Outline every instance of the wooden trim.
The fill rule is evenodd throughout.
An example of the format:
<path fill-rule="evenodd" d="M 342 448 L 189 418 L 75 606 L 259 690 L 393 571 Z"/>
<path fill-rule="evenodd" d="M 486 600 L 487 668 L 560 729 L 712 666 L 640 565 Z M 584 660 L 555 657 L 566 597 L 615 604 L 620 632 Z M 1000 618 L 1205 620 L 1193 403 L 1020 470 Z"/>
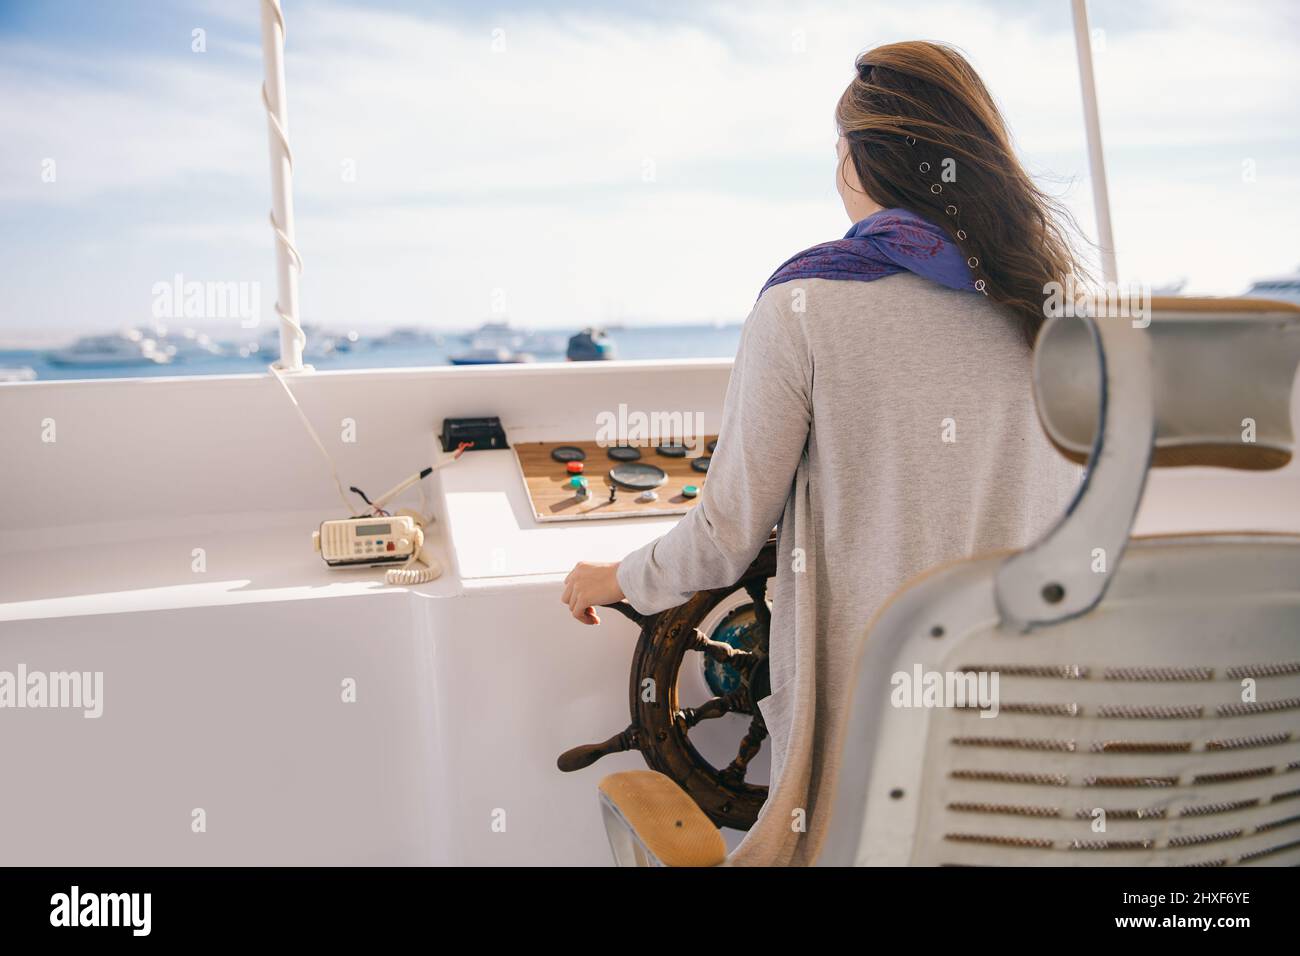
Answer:
<path fill-rule="evenodd" d="M 1281 469 L 1293 459 L 1289 451 L 1272 447 L 1237 442 L 1229 443 L 1205 443 L 1161 447 L 1157 445 L 1153 450 L 1150 467 L 1214 467 L 1252 471 L 1264 471 Z M 1060 454 L 1076 464 L 1087 465 L 1088 455 L 1062 446 L 1048 434 L 1049 439 Z"/>
<path fill-rule="evenodd" d="M 1152 312 L 1229 313 L 1300 313 L 1300 305 L 1286 301 L 1241 297 L 1202 297 L 1152 296 L 1151 301 Z"/>

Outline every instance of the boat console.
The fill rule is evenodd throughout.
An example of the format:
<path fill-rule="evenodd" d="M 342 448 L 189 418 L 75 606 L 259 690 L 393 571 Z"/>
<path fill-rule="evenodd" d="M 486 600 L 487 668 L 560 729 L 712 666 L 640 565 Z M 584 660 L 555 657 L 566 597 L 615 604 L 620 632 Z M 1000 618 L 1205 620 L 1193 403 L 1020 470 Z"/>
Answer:
<path fill-rule="evenodd" d="M 678 435 L 671 444 L 610 444 L 589 440 L 516 443 L 513 447 L 519 470 L 537 521 L 574 521 L 633 516 L 685 514 L 699 499 L 704 487 L 710 457 L 708 447 L 716 444 L 716 436 L 699 436 L 689 448 Z"/>

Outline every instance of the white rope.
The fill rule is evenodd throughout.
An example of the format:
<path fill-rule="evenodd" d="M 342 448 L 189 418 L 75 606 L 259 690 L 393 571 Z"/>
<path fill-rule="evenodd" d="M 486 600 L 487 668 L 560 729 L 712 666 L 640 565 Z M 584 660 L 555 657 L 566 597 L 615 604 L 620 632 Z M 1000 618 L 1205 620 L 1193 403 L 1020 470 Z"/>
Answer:
<path fill-rule="evenodd" d="M 306 342 L 306 335 L 299 323 L 282 309 L 277 298 L 274 308 L 283 326 L 287 326 L 292 331 L 299 350 L 304 349 Z M 271 225 L 277 237 L 291 257 L 300 276 L 303 270 L 301 259 L 296 249 L 286 234 L 279 226 L 272 211 L 269 216 Z"/>
<path fill-rule="evenodd" d="M 286 192 L 292 185 L 293 157 L 287 134 L 281 119 L 273 108 L 265 82 L 262 83 L 261 97 L 274 137 L 283 153 L 283 157 L 289 168 L 285 184 Z M 273 209 L 269 217 L 271 226 L 278 242 L 290 258 L 293 266 L 301 277 L 303 270 L 302 259 L 290 237 L 276 220 Z M 274 309 L 283 327 L 290 331 L 300 352 L 306 345 L 306 335 L 296 317 L 285 312 L 277 297 Z M 286 33 L 284 17 L 278 0 L 262 0 L 273 14 L 280 32 L 281 50 Z M 280 361 L 285 361 L 282 354 Z"/>
<path fill-rule="evenodd" d="M 334 460 L 322 442 L 303 409 L 284 378 L 281 371 L 273 364 L 268 366 L 272 374 L 284 389 L 312 439 L 328 463 L 332 477 L 346 513 L 350 516 L 355 516 L 353 507 L 347 496 L 337 472 Z"/>
<path fill-rule="evenodd" d="M 277 222 L 273 210 L 269 215 L 269 221 L 277 237 L 290 255 L 300 275 L 303 270 L 302 260 L 297 250 L 287 235 Z"/>
<path fill-rule="evenodd" d="M 262 100 L 273 129 L 288 162 L 291 168 L 293 165 L 293 158 L 287 135 L 269 100 L 269 95 L 264 81 L 261 90 Z"/>
<path fill-rule="evenodd" d="M 281 7 L 278 0 L 264 0 L 270 7 L 276 18 L 282 36 L 286 35 L 285 23 Z"/>

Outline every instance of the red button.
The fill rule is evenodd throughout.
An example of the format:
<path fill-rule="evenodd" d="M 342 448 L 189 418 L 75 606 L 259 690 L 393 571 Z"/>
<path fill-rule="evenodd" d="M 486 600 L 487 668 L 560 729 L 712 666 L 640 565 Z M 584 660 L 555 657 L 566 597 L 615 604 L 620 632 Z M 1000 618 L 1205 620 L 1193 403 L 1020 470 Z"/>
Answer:
<path fill-rule="evenodd" d="M 386 546 L 386 551 L 395 551 L 395 542 L 389 541 Z"/>
<path fill-rule="evenodd" d="M 571 461 L 566 464 L 568 473 L 573 474 L 581 474 L 584 470 L 584 463 L 580 461 Z"/>

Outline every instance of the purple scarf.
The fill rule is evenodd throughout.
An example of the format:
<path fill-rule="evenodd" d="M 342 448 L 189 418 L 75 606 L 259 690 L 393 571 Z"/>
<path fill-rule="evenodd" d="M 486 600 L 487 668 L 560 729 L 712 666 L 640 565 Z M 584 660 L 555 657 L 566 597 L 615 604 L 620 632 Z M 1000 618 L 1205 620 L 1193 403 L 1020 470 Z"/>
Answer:
<path fill-rule="evenodd" d="M 902 272 L 911 272 L 955 290 L 975 291 L 973 270 L 969 268 L 962 253 L 941 228 L 908 211 L 894 208 L 879 211 L 855 224 L 842 239 L 823 243 L 800 252 L 782 264 L 765 284 L 759 296 L 773 286 L 794 280 L 813 278 L 870 281 Z"/>

